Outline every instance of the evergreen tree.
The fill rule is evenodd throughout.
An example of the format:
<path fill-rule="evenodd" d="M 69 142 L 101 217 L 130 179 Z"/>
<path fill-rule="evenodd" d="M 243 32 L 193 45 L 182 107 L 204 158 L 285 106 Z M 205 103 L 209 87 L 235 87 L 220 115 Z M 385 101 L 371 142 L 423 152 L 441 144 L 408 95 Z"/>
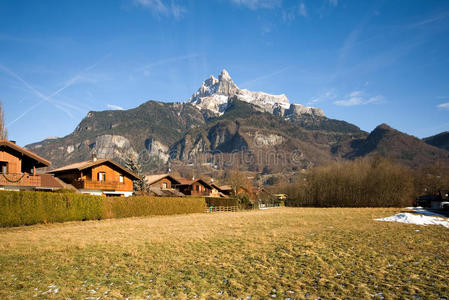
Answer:
<path fill-rule="evenodd" d="M 132 172 L 138 176 L 140 178 L 137 180 L 133 181 L 134 191 L 144 193 L 149 189 L 145 180 L 145 176 L 144 176 L 142 171 L 142 167 L 138 160 L 132 157 L 128 157 L 125 161 L 125 167 Z"/>

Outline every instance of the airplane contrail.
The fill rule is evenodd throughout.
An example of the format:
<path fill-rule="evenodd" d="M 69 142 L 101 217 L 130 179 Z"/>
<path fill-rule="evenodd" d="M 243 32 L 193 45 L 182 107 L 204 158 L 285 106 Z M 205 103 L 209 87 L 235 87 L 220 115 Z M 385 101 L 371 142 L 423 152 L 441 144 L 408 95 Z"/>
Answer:
<path fill-rule="evenodd" d="M 110 55 L 106 55 L 98 61 L 90 66 L 89 66 L 82 71 L 78 74 L 71 78 L 64 86 L 53 93 L 49 96 L 51 98 L 57 95 L 74 84 L 80 79 L 82 74 L 85 73 L 86 73 L 94 68 L 105 59 Z"/>
<path fill-rule="evenodd" d="M 9 127 L 24 117 L 24 116 L 44 102 L 45 101 L 41 100 L 40 101 L 36 103 L 32 106 L 30 107 L 15 119 L 8 123 L 7 126 L 8 127 Z"/>
<path fill-rule="evenodd" d="M 287 70 L 291 68 L 292 67 L 289 66 L 282 68 L 266 75 L 261 76 L 247 81 L 243 82 L 241 86 L 244 86 L 252 84 L 257 82 L 261 80 L 267 79 L 282 73 Z"/>
<path fill-rule="evenodd" d="M 0 69 L 23 84 L 38 97 L 42 100 L 32 106 L 24 112 L 18 117 L 9 123 L 7 126 L 9 126 L 13 124 L 21 119 L 27 114 L 36 108 L 45 101 L 51 104 L 65 113 L 71 118 L 74 119 L 74 117 L 70 110 L 71 109 L 82 111 L 78 106 L 75 106 L 68 103 L 53 100 L 52 98 L 58 95 L 63 91 L 76 83 L 80 79 L 82 74 L 87 72 L 94 68 L 109 55 L 106 55 L 100 60 L 84 69 L 83 71 L 73 77 L 62 87 L 54 92 L 49 96 L 44 95 L 25 80 L 17 74 L 0 63 Z"/>
<path fill-rule="evenodd" d="M 179 56 L 172 57 L 161 59 L 157 61 L 155 61 L 140 68 L 138 69 L 141 70 L 146 70 L 152 67 L 161 65 L 177 61 L 181 60 L 185 60 L 199 57 L 199 54 L 197 54 L 193 53 L 195 54 L 190 54 Z"/>

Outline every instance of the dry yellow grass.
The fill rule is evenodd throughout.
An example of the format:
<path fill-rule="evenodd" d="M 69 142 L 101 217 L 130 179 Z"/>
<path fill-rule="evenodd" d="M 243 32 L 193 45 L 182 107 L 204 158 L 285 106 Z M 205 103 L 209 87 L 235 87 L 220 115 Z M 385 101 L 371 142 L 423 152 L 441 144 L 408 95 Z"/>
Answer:
<path fill-rule="evenodd" d="M 398 209 L 283 208 L 263 211 L 120 219 L 100 221 L 76 222 L 0 229 L 0 298 L 69 298 L 73 299 L 98 298 L 118 299 L 169 298 L 290 298 L 345 298 L 352 299 L 384 297 L 438 299 L 449 296 L 449 248 L 448 229 L 436 226 L 425 227 L 398 223 L 378 222 L 372 219 L 397 213 Z"/>

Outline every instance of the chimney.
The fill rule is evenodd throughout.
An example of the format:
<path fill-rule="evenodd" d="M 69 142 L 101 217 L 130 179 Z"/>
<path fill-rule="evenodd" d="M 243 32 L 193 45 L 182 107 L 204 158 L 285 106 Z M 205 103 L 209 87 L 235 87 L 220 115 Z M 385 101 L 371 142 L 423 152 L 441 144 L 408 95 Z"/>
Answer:
<path fill-rule="evenodd" d="M 94 152 L 92 155 L 92 161 L 95 162 L 97 161 L 97 156 Z"/>

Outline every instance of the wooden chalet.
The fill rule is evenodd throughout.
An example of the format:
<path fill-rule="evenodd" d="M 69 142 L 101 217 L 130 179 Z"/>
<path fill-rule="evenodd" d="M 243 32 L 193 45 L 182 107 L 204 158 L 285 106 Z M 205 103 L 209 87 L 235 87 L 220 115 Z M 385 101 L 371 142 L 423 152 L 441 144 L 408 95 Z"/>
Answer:
<path fill-rule="evenodd" d="M 55 190 L 63 188 L 63 184 L 58 180 L 50 175 L 46 174 L 38 174 L 37 169 L 51 166 L 50 162 L 34 153 L 24 148 L 17 145 L 14 141 L 0 140 L 0 189 L 3 190 Z"/>
<path fill-rule="evenodd" d="M 75 187 L 79 192 L 93 195 L 114 196 L 131 196 L 133 193 L 133 181 L 140 178 L 135 174 L 113 161 L 108 159 L 96 159 L 94 156 L 91 161 L 86 161 L 73 164 L 50 171 L 49 173 L 62 180 L 62 181 Z"/>
<path fill-rule="evenodd" d="M 176 187 L 182 183 L 176 179 L 168 174 L 157 174 L 155 175 L 151 175 L 145 176 L 145 180 L 148 186 L 149 193 L 156 196 L 177 197 L 181 197 L 186 196 L 174 187 Z"/>
<path fill-rule="evenodd" d="M 145 176 L 145 180 L 147 184 L 150 188 L 171 189 L 177 185 L 179 185 L 181 182 L 169 174 L 157 174 L 155 175 L 151 175 Z"/>
<path fill-rule="evenodd" d="M 209 184 L 205 181 L 201 179 L 191 179 L 193 180 L 183 178 L 177 180 L 181 183 L 176 186 L 176 187 L 179 191 L 185 195 L 198 196 L 209 196 L 213 195 L 214 189 L 216 192 L 216 189 L 214 188 Z"/>
<path fill-rule="evenodd" d="M 233 190 L 231 186 L 229 185 L 223 185 L 221 186 L 215 183 L 211 183 L 210 185 L 217 190 L 217 191 L 220 195 L 220 197 L 228 197 L 232 196 L 233 192 Z"/>

